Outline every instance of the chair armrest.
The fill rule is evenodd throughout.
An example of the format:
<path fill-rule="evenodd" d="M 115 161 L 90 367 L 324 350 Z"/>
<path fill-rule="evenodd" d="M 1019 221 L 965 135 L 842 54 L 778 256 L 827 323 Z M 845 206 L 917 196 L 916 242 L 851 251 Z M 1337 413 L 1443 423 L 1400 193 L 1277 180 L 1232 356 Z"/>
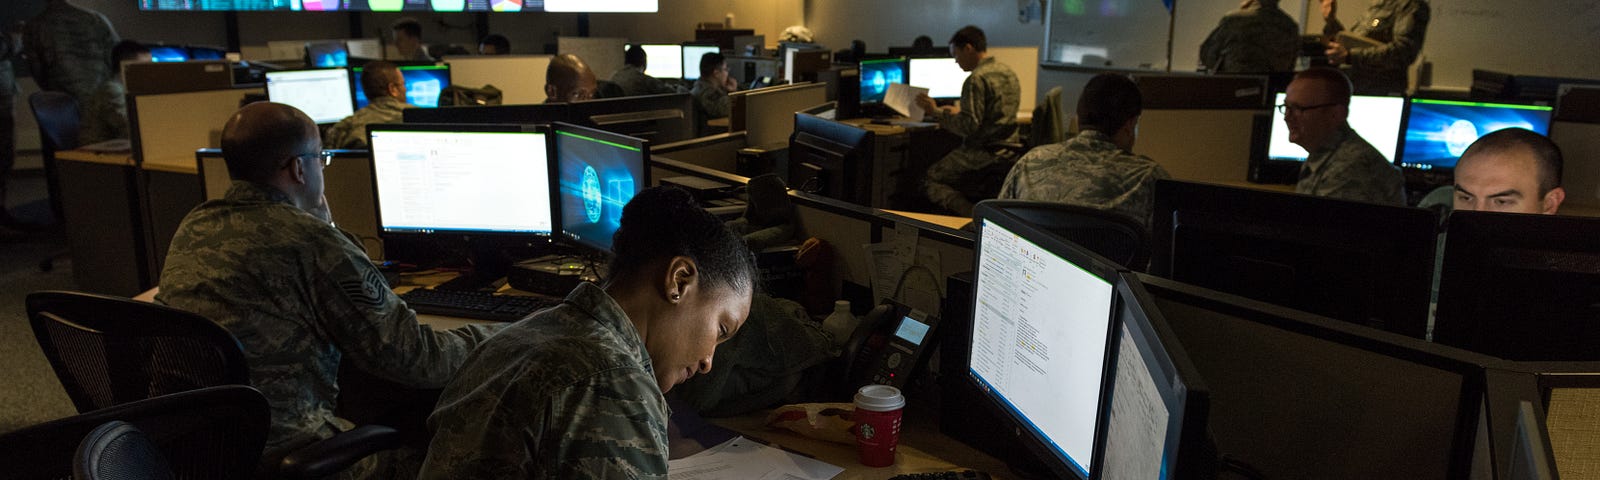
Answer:
<path fill-rule="evenodd" d="M 399 431 L 389 427 L 377 425 L 364 425 L 309 445 L 293 452 L 283 458 L 279 467 L 279 475 L 284 478 L 321 478 L 335 474 L 353 465 L 366 457 L 378 452 L 398 448 L 403 444 L 403 438 Z"/>

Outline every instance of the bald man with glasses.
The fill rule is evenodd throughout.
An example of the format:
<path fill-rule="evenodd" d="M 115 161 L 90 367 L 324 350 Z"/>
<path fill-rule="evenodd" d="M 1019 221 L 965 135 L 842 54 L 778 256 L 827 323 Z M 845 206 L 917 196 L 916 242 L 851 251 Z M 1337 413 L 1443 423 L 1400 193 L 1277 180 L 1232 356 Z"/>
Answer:
<path fill-rule="evenodd" d="M 1347 123 L 1351 93 L 1351 83 L 1344 74 L 1331 68 L 1312 68 L 1297 74 L 1287 89 L 1285 103 L 1276 107 L 1284 113 L 1290 141 L 1304 148 L 1310 154 L 1301 169 L 1295 191 L 1304 194 L 1381 204 L 1405 205 L 1403 174 L 1375 148 L 1357 134 Z"/>

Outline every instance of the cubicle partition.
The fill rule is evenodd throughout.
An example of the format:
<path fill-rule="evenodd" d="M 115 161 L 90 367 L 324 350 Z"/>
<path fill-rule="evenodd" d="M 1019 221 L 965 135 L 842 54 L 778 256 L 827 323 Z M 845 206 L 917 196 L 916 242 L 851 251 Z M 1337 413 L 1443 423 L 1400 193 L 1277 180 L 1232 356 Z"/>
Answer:
<path fill-rule="evenodd" d="M 1600 479 L 1600 362 L 1562 362 L 1558 363 L 1533 363 L 1519 364 L 1520 369 L 1535 373 L 1542 393 L 1550 443 L 1561 477 L 1569 479 Z"/>
<path fill-rule="evenodd" d="M 370 151 L 362 150 L 333 150 L 334 160 L 323 172 L 325 194 L 335 225 L 359 238 L 370 259 L 379 260 L 384 258 L 383 244 L 378 232 Z M 205 200 L 222 199 L 232 182 L 227 171 L 225 162 L 219 149 L 202 149 L 195 152 L 195 164 L 199 173 L 198 186 Z"/>
<path fill-rule="evenodd" d="M 1247 182 L 1255 122 L 1258 116 L 1270 113 L 1264 102 L 1267 87 L 1265 77 L 1213 76 L 1189 74 L 1135 75 L 1144 100 L 1144 109 L 1139 121 L 1138 137 L 1133 149 L 1135 153 L 1150 157 L 1178 180 L 1232 184 Z"/>
<path fill-rule="evenodd" d="M 222 129 L 231 115 L 239 109 L 248 95 L 263 95 L 264 89 L 257 87 L 249 87 L 149 95 L 131 94 L 128 106 L 135 161 L 147 168 L 164 168 L 192 174 L 195 149 L 219 147 Z"/>
<path fill-rule="evenodd" d="M 549 55 L 493 55 L 489 56 L 450 56 L 443 59 L 450 67 L 450 84 L 474 88 L 492 85 L 502 92 L 502 104 L 509 105 L 542 103 L 546 100 L 545 87 L 546 71 L 553 57 Z"/>
<path fill-rule="evenodd" d="M 652 146 L 652 154 L 730 174 L 736 174 L 738 170 L 737 160 L 739 151 L 748 146 L 746 132 L 737 132 L 713 135 L 694 139 Z"/>

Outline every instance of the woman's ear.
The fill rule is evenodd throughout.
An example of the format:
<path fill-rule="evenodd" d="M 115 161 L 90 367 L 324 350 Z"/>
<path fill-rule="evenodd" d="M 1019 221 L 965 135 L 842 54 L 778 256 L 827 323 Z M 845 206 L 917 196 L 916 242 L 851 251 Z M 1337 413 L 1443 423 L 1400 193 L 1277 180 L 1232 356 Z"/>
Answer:
<path fill-rule="evenodd" d="M 698 282 L 698 268 L 693 260 L 685 256 L 676 256 L 668 261 L 664 283 L 667 300 L 671 303 L 677 304 L 694 289 Z"/>

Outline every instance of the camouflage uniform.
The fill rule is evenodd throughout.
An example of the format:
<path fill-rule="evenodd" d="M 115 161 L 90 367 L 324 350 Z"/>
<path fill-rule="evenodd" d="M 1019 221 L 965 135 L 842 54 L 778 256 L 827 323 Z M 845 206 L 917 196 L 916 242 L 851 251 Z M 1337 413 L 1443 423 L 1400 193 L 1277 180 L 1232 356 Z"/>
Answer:
<path fill-rule="evenodd" d="M 403 123 L 403 110 L 416 107 L 399 98 L 384 96 L 373 100 L 366 106 L 340 121 L 328 130 L 323 139 L 323 147 L 331 149 L 368 149 L 367 128 L 368 124 Z"/>
<path fill-rule="evenodd" d="M 1312 152 L 1300 170 L 1299 179 L 1295 189 L 1296 193 L 1390 205 L 1405 205 L 1404 192 L 1404 179 L 1399 169 L 1387 160 L 1345 123 L 1328 143 Z"/>
<path fill-rule="evenodd" d="M 82 105 L 80 140 L 85 145 L 113 139 L 128 139 L 131 135 L 126 106 L 126 89 L 122 82 L 114 78 L 103 83 Z"/>
<path fill-rule="evenodd" d="M 292 205 L 287 195 L 274 188 L 247 182 L 234 182 L 224 198 L 205 202 L 189 213 L 174 236 L 161 278 L 157 302 L 199 314 L 219 323 L 239 339 L 249 366 L 252 384 L 268 397 L 272 417 L 267 444 L 269 451 L 329 436 L 352 425 L 333 415 L 339 389 L 337 374 L 342 361 L 350 361 L 363 370 L 403 385 L 419 388 L 438 388 L 444 386 L 474 347 L 503 326 L 469 326 L 439 333 L 417 322 L 415 314 L 390 289 L 363 250 L 328 223 Z"/>
<path fill-rule="evenodd" d="M 668 408 L 654 376 L 650 357 L 634 326 L 618 304 L 599 287 L 585 282 L 573 290 L 562 304 L 513 325 L 477 349 L 442 394 L 428 425 L 435 432 L 420 479 L 491 478 L 666 478 Z"/>
<path fill-rule="evenodd" d="M 950 115 L 941 111 L 929 112 L 936 115 L 941 128 L 962 137 L 962 144 L 927 169 L 924 190 L 930 200 L 958 215 L 970 217 L 974 199 L 992 198 L 996 192 L 986 190 L 992 188 L 986 174 L 993 170 L 1001 169 L 993 176 L 999 178 L 1007 167 L 988 147 L 991 143 L 1011 141 L 1017 131 L 1016 119 L 1021 97 L 1019 80 L 1012 69 L 988 56 L 972 71 L 963 85 L 959 113 Z"/>
<path fill-rule="evenodd" d="M 1153 207 L 1154 185 L 1157 180 L 1172 178 L 1161 166 L 1147 157 L 1130 153 L 1115 145 L 1109 136 L 1095 130 L 1086 130 L 1065 142 L 1035 148 L 1022 157 L 1007 176 L 999 198 L 1063 203 L 1119 213 L 1133 219 L 1148 228 Z"/>
<path fill-rule="evenodd" d="M 1351 33 L 1371 38 L 1385 44 L 1371 48 L 1351 48 L 1345 71 L 1351 80 L 1356 94 L 1383 95 L 1406 92 L 1408 85 L 1408 69 L 1421 52 L 1431 14 L 1429 4 L 1423 0 L 1376 0 L 1356 24 L 1350 29 Z M 1344 26 L 1336 20 L 1325 25 L 1324 34 L 1331 36 L 1343 30 Z"/>
<path fill-rule="evenodd" d="M 621 88 L 625 96 L 635 96 L 661 94 L 682 93 L 683 89 L 667 83 L 660 79 L 647 75 L 642 67 L 626 65 L 613 74 L 610 80 Z"/>
<path fill-rule="evenodd" d="M 28 21 L 24 29 L 24 47 L 28 56 L 33 77 L 42 90 L 65 92 L 76 99 L 82 107 L 103 82 L 111 78 L 110 51 L 120 39 L 104 15 L 72 5 L 64 1 L 51 0 L 39 15 Z"/>
<path fill-rule="evenodd" d="M 731 103 L 729 99 L 729 94 L 722 85 L 715 84 L 713 80 L 703 77 L 697 80 L 690 92 L 693 96 L 698 107 L 707 119 L 723 118 L 731 116 Z"/>
<path fill-rule="evenodd" d="M 1276 2 L 1265 2 L 1255 7 L 1232 12 L 1224 16 L 1201 46 L 1200 59 L 1211 73 L 1261 73 L 1293 71 L 1300 44 L 1299 26 L 1293 19 L 1277 6 Z"/>

